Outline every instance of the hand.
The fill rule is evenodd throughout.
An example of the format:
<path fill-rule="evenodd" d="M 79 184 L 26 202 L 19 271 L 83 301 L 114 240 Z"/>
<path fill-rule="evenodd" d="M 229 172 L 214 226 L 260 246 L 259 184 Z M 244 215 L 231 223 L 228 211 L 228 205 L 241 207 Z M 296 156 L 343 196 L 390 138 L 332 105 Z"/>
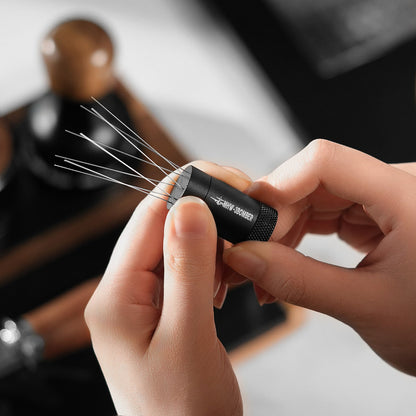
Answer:
<path fill-rule="evenodd" d="M 137 208 L 119 240 L 104 276 L 86 309 L 86 320 L 91 332 L 93 346 L 107 382 L 118 413 L 124 415 L 182 415 L 242 415 L 242 403 L 238 385 L 226 352 L 216 335 L 213 311 L 213 297 L 220 289 L 220 270 L 216 271 L 217 255 L 217 235 L 214 221 L 208 208 L 201 200 L 191 197 L 184 198 L 177 202 L 166 217 L 166 203 L 148 196 Z"/>
<path fill-rule="evenodd" d="M 224 261 L 237 272 L 253 281 L 264 300 L 270 301 L 277 299 L 309 308 L 333 316 L 354 328 L 376 353 L 392 365 L 405 372 L 416 375 L 416 198 L 416 177 L 410 173 L 416 171 L 416 165 L 391 166 L 355 150 L 323 140 L 313 142 L 298 154 L 252 187 L 251 195 L 278 208 L 279 220 L 271 242 L 244 242 L 224 252 Z M 301 254 L 293 249 L 307 232 L 324 234 L 337 232 L 340 238 L 367 254 L 355 269 L 343 268 L 317 261 Z"/>

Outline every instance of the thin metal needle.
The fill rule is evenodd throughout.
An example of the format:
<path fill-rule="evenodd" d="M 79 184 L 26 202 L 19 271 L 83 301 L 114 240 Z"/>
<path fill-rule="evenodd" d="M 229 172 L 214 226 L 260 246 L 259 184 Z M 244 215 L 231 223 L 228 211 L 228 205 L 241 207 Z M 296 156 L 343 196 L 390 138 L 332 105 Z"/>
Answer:
<path fill-rule="evenodd" d="M 130 176 L 141 179 L 141 177 L 135 174 L 123 171 L 117 169 L 102 165 L 95 164 L 90 162 L 88 162 L 65 156 L 59 155 L 54 155 L 58 158 L 62 159 L 67 162 L 72 161 L 70 162 L 75 162 L 79 164 L 95 167 L 101 169 L 110 171 L 124 175 Z M 163 180 L 152 179 L 153 182 L 173 186 L 176 184 L 174 183 L 170 183 Z M 168 193 L 165 194 L 169 195 Z M 96 172 L 99 173 L 101 172 Z"/>
<path fill-rule="evenodd" d="M 146 164 L 153 166 L 153 164 L 147 160 L 120 150 L 120 149 L 115 148 L 105 144 L 99 142 L 102 146 L 113 151 L 123 155 L 134 159 Z M 173 173 L 174 171 L 164 167 L 160 166 L 166 176 L 167 175 Z"/>
<path fill-rule="evenodd" d="M 144 157 L 144 158 L 133 155 L 103 143 L 98 140 L 94 140 L 83 133 L 76 133 L 69 130 L 65 130 L 70 134 L 88 141 L 115 160 L 124 166 L 133 173 L 127 172 L 113 168 L 92 163 L 68 157 L 55 155 L 66 162 L 83 170 L 77 170 L 68 166 L 54 165 L 58 167 L 79 173 L 88 175 L 132 188 L 148 194 L 156 192 L 147 189 L 128 184 L 87 167 L 90 166 L 99 169 L 143 179 L 155 187 L 159 185 L 176 186 L 183 186 L 170 176 L 173 174 L 179 174 L 179 170 L 186 174 L 188 173 L 184 169 L 173 162 L 159 152 L 139 135 L 96 99 L 92 97 L 95 102 L 115 119 L 119 123 L 134 135 L 132 135 L 125 131 L 108 120 L 94 108 L 90 109 L 81 105 L 83 109 L 105 123 L 116 132 Z M 161 180 L 154 179 L 147 177 L 143 174 L 115 155 L 115 153 L 137 160 L 157 168 L 168 178 Z M 158 156 L 172 167 L 174 171 L 158 164 L 146 153 L 142 149 L 143 147 Z M 164 197 L 170 197 L 169 193 L 160 189 Z"/>
<path fill-rule="evenodd" d="M 168 163 L 173 167 L 176 169 L 180 168 L 179 166 L 161 154 L 149 144 L 138 134 L 133 130 L 125 123 L 121 120 L 107 108 L 100 102 L 98 100 L 93 97 L 91 97 L 94 102 L 95 102 L 107 112 L 116 120 L 122 125 L 143 143 L 144 143 L 148 146 L 149 146 L 152 151 L 157 154 Z"/>
<path fill-rule="evenodd" d="M 80 170 L 76 169 L 63 165 L 55 164 L 54 166 L 74 172 L 79 173 L 84 175 L 88 175 L 96 178 L 105 180 L 114 183 L 122 185 L 143 193 L 149 195 L 153 196 L 166 202 L 168 200 L 161 197 L 164 196 L 168 196 L 162 193 L 155 191 L 155 189 L 151 190 L 129 184 L 95 171 L 84 166 L 78 164 L 69 160 L 64 160 L 64 161 L 85 170 Z M 162 195 L 158 197 L 157 195 Z"/>
<path fill-rule="evenodd" d="M 144 179 L 150 183 L 154 186 L 156 186 L 157 185 L 151 181 L 153 180 L 151 180 L 139 172 L 123 161 L 116 156 L 108 150 L 87 136 L 83 133 L 78 134 L 68 130 L 65 131 L 69 133 L 82 138 L 88 141 L 103 151 L 122 164 L 135 173 L 140 177 Z"/>
<path fill-rule="evenodd" d="M 134 137 L 127 134 L 130 138 L 126 137 L 126 133 L 121 129 L 116 126 L 108 120 L 94 108 L 89 109 L 81 104 L 81 106 L 84 110 L 93 115 L 108 125 L 122 137 L 141 154 L 149 161 L 148 163 L 161 171 L 165 175 L 167 174 L 164 168 L 158 164 L 149 156 L 142 150 L 134 144 L 131 140 L 133 140 L 139 143 L 144 145 L 148 150 L 152 151 L 158 155 L 164 160 L 172 165 L 172 162 L 170 161 L 148 144 L 141 137 L 137 135 L 141 141 L 139 141 Z M 117 120 L 124 125 L 124 123 L 120 120 L 112 113 L 101 104 L 100 105 L 104 108 Z M 113 149 L 109 146 L 105 146 L 105 147 Z M 83 137 L 80 134 L 79 137 Z M 101 144 L 99 142 L 94 142 Z M 182 169 L 181 167 L 177 169 Z M 129 128 L 128 126 L 125 127 Z"/>
<path fill-rule="evenodd" d="M 111 127 L 114 130 L 139 152 L 147 159 L 151 162 L 154 166 L 165 174 L 165 173 L 157 163 L 149 156 L 142 150 L 133 143 L 126 135 L 123 130 L 118 128 L 112 123 L 108 120 L 95 109 L 91 107 L 90 112 L 87 107 L 80 106 L 91 113 Z M 118 121 L 124 125 L 124 123 L 108 110 L 107 110 Z M 153 148 L 152 150 L 161 157 L 163 156 L 155 150 Z M 142 138 L 141 140 L 148 145 Z"/>

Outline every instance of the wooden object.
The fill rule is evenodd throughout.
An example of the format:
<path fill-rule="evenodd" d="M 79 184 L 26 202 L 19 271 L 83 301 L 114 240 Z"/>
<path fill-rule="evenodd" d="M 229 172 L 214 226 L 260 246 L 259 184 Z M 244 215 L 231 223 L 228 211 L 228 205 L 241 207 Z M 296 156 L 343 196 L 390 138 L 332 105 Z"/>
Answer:
<path fill-rule="evenodd" d="M 88 101 L 93 97 L 101 97 L 113 89 L 115 81 L 112 66 L 114 52 L 112 42 L 105 30 L 98 25 L 90 21 L 79 19 L 64 22 L 49 32 L 43 40 L 41 46 L 41 51 L 49 76 L 52 91 L 64 97 L 77 101 Z"/>

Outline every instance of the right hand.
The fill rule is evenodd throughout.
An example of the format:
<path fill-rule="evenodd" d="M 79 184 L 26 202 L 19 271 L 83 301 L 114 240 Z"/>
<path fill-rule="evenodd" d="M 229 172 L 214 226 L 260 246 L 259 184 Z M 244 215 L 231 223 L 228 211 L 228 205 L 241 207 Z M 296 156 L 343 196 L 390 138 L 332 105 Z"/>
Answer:
<path fill-rule="evenodd" d="M 243 242 L 227 250 L 224 254 L 225 262 L 239 274 L 253 281 L 258 291 L 271 300 L 282 300 L 330 315 L 352 326 L 361 336 L 383 359 L 402 371 L 416 375 L 416 178 L 416 165 L 391 166 L 358 151 L 323 140 L 317 140 L 255 185 L 250 195 L 278 208 L 279 220 L 271 242 Z M 325 234 L 337 232 L 341 239 L 368 253 L 356 268 L 348 269 L 324 263 L 303 255 L 293 249 L 307 232 Z"/>

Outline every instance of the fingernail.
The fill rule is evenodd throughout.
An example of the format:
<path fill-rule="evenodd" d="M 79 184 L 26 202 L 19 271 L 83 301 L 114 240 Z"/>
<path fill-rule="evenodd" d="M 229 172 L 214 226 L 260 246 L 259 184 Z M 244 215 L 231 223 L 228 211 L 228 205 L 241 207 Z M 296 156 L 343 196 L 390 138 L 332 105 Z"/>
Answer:
<path fill-rule="evenodd" d="M 173 210 L 172 214 L 176 236 L 180 238 L 193 238 L 198 239 L 203 238 L 206 236 L 208 229 L 207 217 L 205 205 L 201 199 L 194 197 L 184 197 L 177 201 L 171 210 Z"/>
<path fill-rule="evenodd" d="M 237 245 L 231 248 L 226 250 L 223 258 L 225 263 L 229 265 L 233 270 L 242 275 L 251 278 L 255 278 L 264 274 L 265 270 L 267 266 L 266 262 L 255 253 Z"/>
<path fill-rule="evenodd" d="M 245 277 L 231 269 L 231 268 L 228 269 L 230 270 L 228 274 L 229 275 L 224 276 L 223 279 L 223 280 L 227 282 L 228 285 L 240 285 L 248 280 Z"/>
<path fill-rule="evenodd" d="M 262 306 L 265 304 L 272 303 L 276 301 L 275 297 L 270 294 L 266 291 L 257 285 L 254 284 L 254 289 L 256 297 L 260 306 Z"/>
<path fill-rule="evenodd" d="M 218 293 L 222 282 L 220 277 L 215 276 L 214 281 L 214 292 L 213 290 L 214 297 L 215 299 L 215 295 L 216 297 Z"/>
<path fill-rule="evenodd" d="M 256 191 L 259 187 L 260 186 L 258 182 L 257 181 L 252 183 L 251 183 L 249 187 L 248 187 L 246 191 L 249 195 L 250 194 Z"/>
<path fill-rule="evenodd" d="M 217 294 L 214 298 L 214 306 L 218 309 L 222 309 L 223 306 L 227 295 L 228 289 L 228 285 L 224 283 L 223 282 L 220 286 L 220 288 Z"/>

